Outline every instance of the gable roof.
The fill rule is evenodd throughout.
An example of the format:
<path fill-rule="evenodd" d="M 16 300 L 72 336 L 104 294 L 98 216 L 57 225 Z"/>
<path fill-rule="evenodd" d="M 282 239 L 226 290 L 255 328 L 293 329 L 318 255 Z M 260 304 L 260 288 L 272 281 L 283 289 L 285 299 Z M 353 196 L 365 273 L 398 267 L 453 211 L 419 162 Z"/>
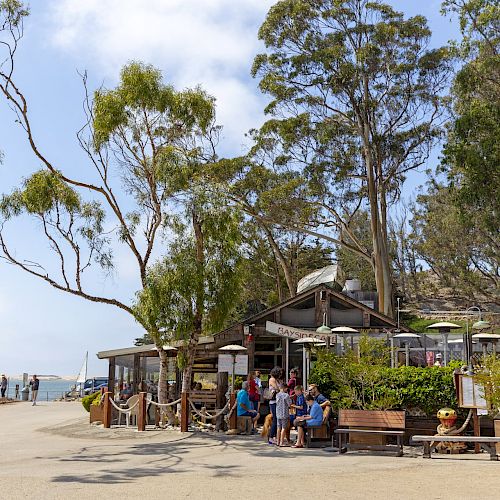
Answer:
<path fill-rule="evenodd" d="M 228 328 L 214 335 L 218 335 L 232 329 L 236 326 L 245 323 L 257 321 L 279 310 L 293 305 L 302 302 L 306 299 L 315 295 L 319 291 L 325 291 L 337 301 L 346 305 L 363 311 L 387 324 L 387 327 L 397 328 L 397 322 L 393 319 L 371 308 L 355 299 L 348 296 L 336 290 L 332 287 L 324 283 L 315 286 L 304 291 L 291 298 L 244 319 L 232 325 Z M 405 327 L 400 324 L 399 329 L 403 332 L 408 332 L 412 330 Z"/>

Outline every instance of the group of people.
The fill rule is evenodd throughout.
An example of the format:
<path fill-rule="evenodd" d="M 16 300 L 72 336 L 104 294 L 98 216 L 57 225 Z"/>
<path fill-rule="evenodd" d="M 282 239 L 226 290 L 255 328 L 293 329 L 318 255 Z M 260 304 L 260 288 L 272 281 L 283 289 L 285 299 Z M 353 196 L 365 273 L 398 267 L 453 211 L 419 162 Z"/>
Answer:
<path fill-rule="evenodd" d="M 288 431 L 290 427 L 296 427 L 298 436 L 293 448 L 303 448 L 305 436 L 308 426 L 320 426 L 323 421 L 323 409 L 331 403 L 319 391 L 315 384 L 310 384 L 306 393 L 302 386 L 298 384 L 298 369 L 291 369 L 288 382 L 285 381 L 285 371 L 280 367 L 274 367 L 270 373 L 267 388 L 263 389 L 260 370 L 257 370 L 249 374 L 247 380 L 243 384 L 237 395 L 237 415 L 250 417 L 252 421 L 252 433 L 257 433 L 256 428 L 260 415 L 260 407 L 263 400 L 269 404 L 269 409 L 272 420 L 267 442 L 271 445 L 285 446 L 285 438 L 290 435 Z"/>

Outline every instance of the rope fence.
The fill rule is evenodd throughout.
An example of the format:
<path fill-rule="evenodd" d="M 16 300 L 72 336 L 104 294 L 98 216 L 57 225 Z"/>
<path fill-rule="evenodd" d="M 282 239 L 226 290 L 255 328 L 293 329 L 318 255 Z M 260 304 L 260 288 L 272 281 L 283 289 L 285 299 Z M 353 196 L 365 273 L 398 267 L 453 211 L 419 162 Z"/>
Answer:
<path fill-rule="evenodd" d="M 120 407 L 116 404 L 112 398 L 109 398 L 109 400 L 113 407 L 117 409 L 120 413 L 128 414 L 138 406 L 139 402 L 140 401 L 136 401 L 131 407 L 127 408 Z"/>

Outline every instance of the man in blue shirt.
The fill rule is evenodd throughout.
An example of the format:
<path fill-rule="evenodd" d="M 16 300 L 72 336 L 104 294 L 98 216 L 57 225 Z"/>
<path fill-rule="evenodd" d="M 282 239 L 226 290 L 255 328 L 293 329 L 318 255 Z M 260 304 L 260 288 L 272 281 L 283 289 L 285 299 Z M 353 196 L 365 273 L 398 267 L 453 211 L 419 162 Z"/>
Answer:
<path fill-rule="evenodd" d="M 248 382 L 244 381 L 242 385 L 242 390 L 238 391 L 237 398 L 237 416 L 247 416 L 252 418 L 252 426 L 254 427 L 259 417 L 259 415 L 256 410 L 253 409 L 253 405 L 250 401 L 248 393 Z"/>
<path fill-rule="evenodd" d="M 319 403 L 315 401 L 314 397 L 311 393 L 306 396 L 306 402 L 309 408 L 309 414 L 301 417 L 297 417 L 295 421 L 297 426 L 298 434 L 298 438 L 294 448 L 302 448 L 304 445 L 305 431 L 305 427 L 316 426 L 320 426 L 323 422 L 323 411 Z"/>
<path fill-rule="evenodd" d="M 331 404 L 327 398 L 323 395 L 320 392 L 316 384 L 310 384 L 308 388 L 308 393 L 312 395 L 313 396 L 315 401 L 316 401 L 324 410 L 325 406 L 330 406 Z"/>

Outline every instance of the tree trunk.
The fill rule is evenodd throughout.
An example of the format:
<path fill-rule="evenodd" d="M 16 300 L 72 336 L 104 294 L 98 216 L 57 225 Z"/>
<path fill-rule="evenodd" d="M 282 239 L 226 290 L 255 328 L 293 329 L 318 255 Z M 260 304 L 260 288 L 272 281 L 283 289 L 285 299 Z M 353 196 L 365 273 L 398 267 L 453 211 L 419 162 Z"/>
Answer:
<path fill-rule="evenodd" d="M 193 278 L 198 282 L 198 288 L 195 301 L 195 312 L 193 320 L 193 329 L 188 342 L 186 356 L 186 363 L 183 372 L 182 392 L 186 392 L 190 390 L 191 379 L 196 350 L 197 345 L 202 332 L 202 327 L 204 304 L 204 239 L 203 235 L 202 224 L 198 217 L 197 213 L 193 210 L 192 215 L 192 222 L 195 236 L 197 271 L 197 276 Z"/>
<path fill-rule="evenodd" d="M 167 381 L 168 371 L 168 360 L 167 353 L 163 350 L 163 346 L 156 344 L 159 356 L 160 362 L 159 372 L 158 393 L 158 401 L 161 405 L 167 403 L 168 397 L 168 385 Z"/>

